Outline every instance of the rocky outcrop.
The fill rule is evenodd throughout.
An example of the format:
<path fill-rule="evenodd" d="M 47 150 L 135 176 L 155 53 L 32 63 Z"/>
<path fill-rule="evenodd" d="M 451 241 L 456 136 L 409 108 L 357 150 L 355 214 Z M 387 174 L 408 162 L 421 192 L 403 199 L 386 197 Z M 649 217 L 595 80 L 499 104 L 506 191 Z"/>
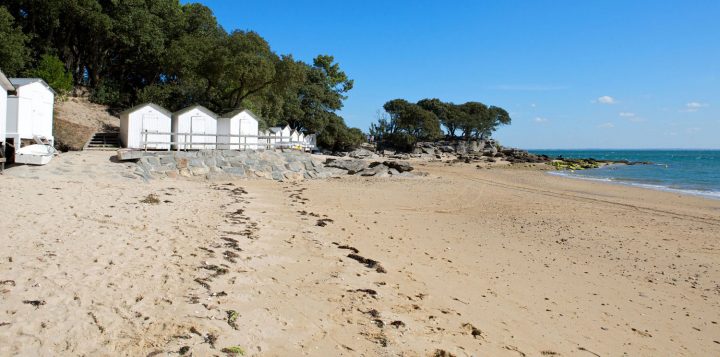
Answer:
<path fill-rule="evenodd" d="M 359 159 L 352 160 L 340 159 L 329 159 L 324 162 L 326 167 L 338 168 L 346 171 L 350 174 L 354 174 L 362 171 L 368 167 L 369 163 L 363 160 Z"/>
<path fill-rule="evenodd" d="M 349 175 L 382 177 L 401 176 L 415 176 L 409 172 L 414 169 L 409 162 L 403 161 L 390 161 L 378 162 L 380 161 L 370 162 L 359 159 L 327 159 L 325 163 L 326 168 L 333 168 L 345 170 L 345 173 Z"/>
<path fill-rule="evenodd" d="M 379 157 L 377 154 L 369 150 L 362 148 L 360 148 L 348 153 L 348 156 L 352 158 L 361 159 L 371 159 Z"/>

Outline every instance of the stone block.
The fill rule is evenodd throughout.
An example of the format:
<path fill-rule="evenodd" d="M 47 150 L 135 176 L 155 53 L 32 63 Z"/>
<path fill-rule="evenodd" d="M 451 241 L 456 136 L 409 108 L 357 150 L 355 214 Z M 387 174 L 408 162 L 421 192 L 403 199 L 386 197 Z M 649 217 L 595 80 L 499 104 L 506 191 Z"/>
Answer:
<path fill-rule="evenodd" d="M 241 166 L 237 167 L 229 167 L 223 168 L 223 170 L 222 171 L 228 174 L 230 174 L 234 176 L 244 176 L 246 175 L 246 171 L 244 166 Z"/>
<path fill-rule="evenodd" d="M 209 168 L 205 167 L 197 166 L 199 167 L 191 167 L 190 170 L 193 175 L 204 175 L 210 172 Z"/>

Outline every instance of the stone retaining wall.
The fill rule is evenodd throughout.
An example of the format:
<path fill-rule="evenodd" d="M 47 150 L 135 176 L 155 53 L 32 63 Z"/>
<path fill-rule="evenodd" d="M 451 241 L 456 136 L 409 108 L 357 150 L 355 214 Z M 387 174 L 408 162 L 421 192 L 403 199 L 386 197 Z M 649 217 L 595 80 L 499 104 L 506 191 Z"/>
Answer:
<path fill-rule="evenodd" d="M 207 178 L 220 178 L 229 176 L 247 178 L 264 178 L 278 180 L 297 180 L 328 177 L 337 174 L 334 170 L 326 169 L 320 160 L 316 159 L 310 154 L 297 151 L 253 151 L 217 150 L 202 150 L 185 152 L 144 152 L 137 162 L 135 173 L 146 180 L 159 177 L 165 177 L 174 178 L 180 176 L 188 177 L 199 176 Z"/>

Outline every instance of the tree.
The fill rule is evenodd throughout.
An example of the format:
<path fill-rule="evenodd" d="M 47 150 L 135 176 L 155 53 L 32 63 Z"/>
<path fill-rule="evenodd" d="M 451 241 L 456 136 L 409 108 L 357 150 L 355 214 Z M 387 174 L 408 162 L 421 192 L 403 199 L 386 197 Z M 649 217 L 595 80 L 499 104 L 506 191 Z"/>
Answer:
<path fill-rule="evenodd" d="M 182 4 L 177 0 L 4 0 L 0 9 L 0 65 L 11 76 L 29 68 L 35 68 L 58 80 L 51 85 L 66 88 L 68 72 L 74 85 L 90 87 L 92 101 L 121 108 L 147 101 L 156 102 L 174 111 L 196 103 L 220 113 L 240 108 L 249 108 L 264 118 L 260 125 L 289 124 L 295 129 L 310 133 L 319 133 L 334 147 L 348 147 L 357 143 L 360 131 L 348 128 L 336 112 L 341 109 L 354 83 L 330 55 L 318 55 L 311 64 L 296 60 L 289 54 L 277 54 L 260 34 L 252 31 L 225 32 L 208 6 L 194 3 Z M 41 54 L 53 54 L 55 60 L 41 59 Z"/>
<path fill-rule="evenodd" d="M 7 76 L 14 76 L 19 74 L 25 67 L 29 59 L 29 50 L 26 46 L 29 40 L 29 36 L 25 35 L 19 26 L 17 26 L 12 16 L 4 6 L 0 6 L 0 68 Z"/>
<path fill-rule="evenodd" d="M 409 102 L 403 99 L 395 99 L 385 103 L 384 108 L 389 115 L 396 133 L 400 131 L 410 135 L 415 141 L 426 140 L 434 140 L 441 136 L 440 123 L 438 117 L 431 112 L 424 109 L 416 104 Z"/>
<path fill-rule="evenodd" d="M 58 93 L 64 94 L 73 89 L 73 77 L 66 69 L 64 65 L 57 56 L 46 54 L 42 56 L 38 66 L 27 73 L 28 76 L 41 78 L 52 88 Z"/>
<path fill-rule="evenodd" d="M 318 145 L 336 151 L 347 151 L 357 147 L 364 141 L 364 135 L 360 129 L 354 128 L 348 128 L 341 117 L 331 112 L 328 122 L 322 131 L 318 136 Z"/>
<path fill-rule="evenodd" d="M 425 99 L 418 101 L 418 105 L 422 108 L 433 113 L 437 116 L 441 123 L 447 130 L 447 135 L 450 139 L 455 138 L 456 132 L 461 126 L 464 115 L 458 106 L 449 102 L 443 102 L 436 98 L 431 99 Z"/>
<path fill-rule="evenodd" d="M 354 82 L 340 68 L 339 64 L 334 62 L 334 57 L 327 55 L 318 55 L 313 61 L 313 66 L 301 64 L 303 75 L 303 81 L 298 87 L 295 95 L 291 94 L 295 99 L 291 98 L 287 101 L 286 109 L 290 115 L 289 125 L 297 130 L 312 132 L 318 132 L 331 122 L 334 113 L 342 108 L 346 95 L 353 87 Z"/>

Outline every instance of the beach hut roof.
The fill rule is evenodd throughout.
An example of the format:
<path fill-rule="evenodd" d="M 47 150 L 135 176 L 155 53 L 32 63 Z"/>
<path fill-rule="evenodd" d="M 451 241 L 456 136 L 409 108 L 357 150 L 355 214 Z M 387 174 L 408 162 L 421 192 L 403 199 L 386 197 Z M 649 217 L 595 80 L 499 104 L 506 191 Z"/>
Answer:
<path fill-rule="evenodd" d="M 0 73 L 0 87 L 1 87 L 7 91 L 12 91 L 15 89 L 11 82 L 9 80 L 1 70 Z"/>
<path fill-rule="evenodd" d="M 218 116 L 218 115 L 205 107 L 201 105 L 197 104 L 196 104 L 180 110 L 173 113 L 174 116 L 178 116 L 188 112 L 192 110 L 197 109 L 211 117 L 217 120 Z"/>
<path fill-rule="evenodd" d="M 159 105 L 152 103 L 143 103 L 130 108 L 126 110 L 121 112 L 120 115 L 127 114 L 136 111 L 136 110 L 146 106 L 150 106 L 168 116 L 172 116 L 172 113 L 168 110 Z"/>
<path fill-rule="evenodd" d="M 20 88 L 20 87 L 35 83 L 40 83 L 44 86 L 54 94 L 56 94 L 56 93 L 43 79 L 39 78 L 9 78 L 10 83 L 16 88 Z"/>
<path fill-rule="evenodd" d="M 282 127 L 273 127 L 269 128 L 269 131 L 273 133 L 275 133 L 279 132 L 283 130 Z"/>
<path fill-rule="evenodd" d="M 260 120 L 251 110 L 247 109 L 240 108 L 226 113 L 221 116 L 224 118 L 231 118 L 243 112 L 247 112 L 252 118 L 259 122 Z"/>

